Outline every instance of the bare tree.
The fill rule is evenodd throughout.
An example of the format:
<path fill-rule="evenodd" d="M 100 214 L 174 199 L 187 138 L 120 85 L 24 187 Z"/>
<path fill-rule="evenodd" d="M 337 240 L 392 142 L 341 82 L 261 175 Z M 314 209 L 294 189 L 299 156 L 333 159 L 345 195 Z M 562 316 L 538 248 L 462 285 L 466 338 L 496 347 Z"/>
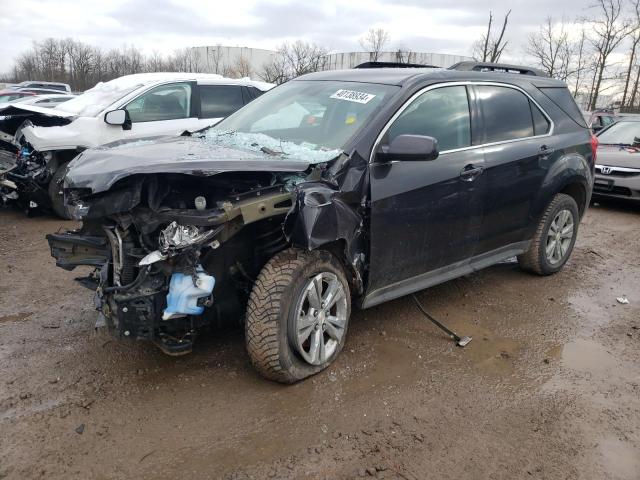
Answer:
<path fill-rule="evenodd" d="M 395 59 L 396 63 L 405 64 L 411 63 L 415 63 L 415 52 L 413 52 L 409 49 L 401 46 L 396 50 L 395 55 Z"/>
<path fill-rule="evenodd" d="M 295 77 L 309 73 L 318 71 L 323 69 L 326 61 L 327 50 L 315 44 L 298 40 L 291 44 L 285 43 L 280 47 L 279 52 L 284 58 L 285 62 L 293 77 Z"/>
<path fill-rule="evenodd" d="M 587 68 L 587 53 L 585 49 L 586 37 L 586 33 L 584 25 L 582 25 L 578 39 L 575 44 L 575 57 L 573 71 L 574 72 L 573 79 L 574 83 L 573 96 L 577 98 L 583 86 L 585 73 Z"/>
<path fill-rule="evenodd" d="M 247 59 L 242 56 L 241 55 L 231 67 L 229 72 L 227 76 L 234 78 L 240 78 L 251 77 L 253 72 L 251 65 Z"/>
<path fill-rule="evenodd" d="M 384 48 L 389 42 L 390 38 L 389 33 L 385 30 L 381 28 L 370 28 L 366 34 L 359 40 L 361 47 L 366 51 L 370 53 L 370 61 L 379 61 L 380 55 Z"/>
<path fill-rule="evenodd" d="M 535 58 L 539 67 L 551 77 L 566 81 L 572 73 L 572 69 L 573 45 L 570 43 L 564 20 L 556 24 L 551 17 L 547 17 L 545 23 L 540 27 L 538 32 L 529 35 L 526 50 L 528 54 Z"/>
<path fill-rule="evenodd" d="M 270 61 L 263 65 L 262 70 L 259 74 L 259 76 L 263 81 L 271 83 L 280 84 L 286 82 L 289 78 L 287 72 L 286 62 L 282 56 L 276 53 Z"/>
<path fill-rule="evenodd" d="M 596 66 L 593 77 L 589 105 L 589 109 L 596 109 L 598 98 L 601 92 L 604 75 L 606 70 L 609 65 L 609 58 L 611 54 L 621 43 L 625 38 L 635 30 L 628 20 L 623 18 L 623 13 L 622 0 L 597 0 L 596 6 L 602 16 L 591 20 L 593 34 L 592 35 L 590 41 L 596 53 Z"/>
<path fill-rule="evenodd" d="M 212 48 L 206 47 L 206 60 L 208 68 L 208 71 L 215 73 L 220 73 L 222 68 L 223 53 L 221 45 L 219 44 Z"/>
<path fill-rule="evenodd" d="M 493 20 L 492 12 L 489 13 L 489 19 L 486 34 L 483 34 L 479 40 L 475 44 L 473 48 L 473 53 L 474 57 L 483 62 L 489 62 L 493 63 L 498 62 L 508 44 L 508 41 L 504 39 L 511 10 L 510 9 L 504 17 L 501 30 L 497 37 L 492 34 Z"/>
<path fill-rule="evenodd" d="M 311 43 L 301 41 L 297 41 L 291 44 L 286 42 L 281 45 L 272 59 L 263 66 L 259 76 L 266 81 L 280 84 L 301 75 L 326 69 L 327 51 L 324 47 Z"/>
<path fill-rule="evenodd" d="M 631 5 L 633 9 L 633 16 L 631 23 L 633 30 L 631 34 L 631 45 L 629 53 L 629 61 L 625 76 L 625 83 L 621 105 L 621 106 L 625 106 L 629 91 L 629 86 L 632 73 L 634 69 L 634 65 L 636 63 L 636 53 L 638 46 L 640 43 L 640 0 L 631 0 Z"/>

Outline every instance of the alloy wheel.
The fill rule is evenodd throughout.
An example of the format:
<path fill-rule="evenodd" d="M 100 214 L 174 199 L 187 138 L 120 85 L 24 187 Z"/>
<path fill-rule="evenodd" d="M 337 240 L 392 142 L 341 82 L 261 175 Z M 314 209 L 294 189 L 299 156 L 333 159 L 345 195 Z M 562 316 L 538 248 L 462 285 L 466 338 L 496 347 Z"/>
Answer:
<path fill-rule="evenodd" d="M 574 222 L 573 213 L 567 209 L 563 209 L 558 212 L 551 223 L 548 231 L 545 250 L 548 262 L 552 265 L 556 265 L 562 261 L 565 257 L 570 248 L 574 233 Z"/>
<path fill-rule="evenodd" d="M 301 357 L 308 363 L 314 365 L 320 365 L 324 363 L 334 354 L 345 334 L 347 321 L 347 298 L 344 287 L 336 275 L 330 272 L 322 272 L 309 279 L 302 290 L 297 303 L 295 320 L 290 337 L 294 339 L 295 348 Z"/>

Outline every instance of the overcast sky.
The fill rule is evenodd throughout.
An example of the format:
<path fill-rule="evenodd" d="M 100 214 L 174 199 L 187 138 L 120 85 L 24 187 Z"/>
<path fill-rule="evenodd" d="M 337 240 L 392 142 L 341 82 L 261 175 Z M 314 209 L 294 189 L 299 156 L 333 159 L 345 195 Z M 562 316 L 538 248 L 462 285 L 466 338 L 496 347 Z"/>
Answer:
<path fill-rule="evenodd" d="M 149 53 L 155 50 L 165 54 L 182 47 L 219 44 L 273 49 L 285 40 L 302 39 L 319 43 L 333 51 L 349 51 L 359 49 L 358 39 L 371 27 L 382 27 L 389 31 L 391 39 L 388 49 L 402 47 L 420 51 L 469 55 L 473 43 L 485 30 L 489 9 L 500 20 L 509 7 L 513 10 L 508 31 L 510 44 L 508 59 L 516 60 L 521 57 L 522 45 L 527 35 L 550 15 L 556 18 L 564 16 L 570 20 L 589 14 L 589 0 L 482 1 L 466 0 L 351 0 L 347 2 L 335 0 L 114 0 L 95 2 L 91 0 L 22 0 L 15 2 L 0 0 L 0 72 L 10 70 L 15 57 L 36 41 L 49 37 L 63 38 L 70 37 L 105 49 L 132 44 Z"/>

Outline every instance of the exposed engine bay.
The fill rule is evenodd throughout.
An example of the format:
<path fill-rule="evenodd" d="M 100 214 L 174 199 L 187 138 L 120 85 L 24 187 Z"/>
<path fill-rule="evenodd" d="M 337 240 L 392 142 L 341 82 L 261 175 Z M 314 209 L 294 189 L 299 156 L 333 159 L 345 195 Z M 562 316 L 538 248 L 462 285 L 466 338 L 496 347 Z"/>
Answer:
<path fill-rule="evenodd" d="M 83 285 L 96 291 L 95 305 L 100 314 L 98 322 L 120 337 L 152 341 L 169 355 L 189 354 L 198 331 L 205 326 L 219 326 L 242 321 L 246 302 L 257 276 L 264 265 L 274 254 L 287 248 L 309 229 L 299 225 L 301 206 L 316 209 L 333 209 L 333 204 L 325 195 L 338 193 L 322 183 L 308 181 L 321 175 L 316 167 L 307 172 L 289 173 L 252 172 L 231 172 L 208 176 L 176 174 L 133 175 L 120 181 L 109 190 L 96 194 L 86 188 L 65 189 L 68 212 L 74 217 L 83 220 L 82 228 L 72 232 L 49 234 L 47 238 L 58 266 L 70 271 L 78 266 L 90 266 L 94 268 L 86 277 L 76 279 Z M 305 199 L 304 189 L 295 185 L 307 187 L 313 184 L 314 192 Z M 331 225 L 329 221 L 324 235 L 331 239 Z M 354 215 L 356 229 L 362 221 Z"/>

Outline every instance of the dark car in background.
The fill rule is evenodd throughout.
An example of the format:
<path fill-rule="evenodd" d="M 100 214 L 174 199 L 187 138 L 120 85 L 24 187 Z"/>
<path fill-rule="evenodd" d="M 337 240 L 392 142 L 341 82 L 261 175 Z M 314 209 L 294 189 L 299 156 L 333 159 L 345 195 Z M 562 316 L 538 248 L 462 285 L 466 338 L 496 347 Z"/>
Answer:
<path fill-rule="evenodd" d="M 640 201 L 640 117 L 622 117 L 619 121 L 598 133 L 598 143 L 596 173 L 594 187 L 594 196 Z"/>
<path fill-rule="evenodd" d="M 465 64 L 464 71 L 425 69 L 367 69 L 321 72 L 302 76 L 269 91 L 207 131 L 186 136 L 116 144 L 84 151 L 68 165 L 63 190 L 68 211 L 83 223 L 81 229 L 47 236 L 56 265 L 68 270 L 84 264 L 96 269 L 80 283 L 95 290 L 100 319 L 118 337 L 152 341 L 169 355 L 189 353 L 200 329 L 232 318 L 244 322 L 247 350 L 256 369 L 268 378 L 290 384 L 330 366 L 344 346 L 352 304 L 365 309 L 472 272 L 517 255 L 521 268 L 543 276 L 558 272 L 570 257 L 581 219 L 591 199 L 596 144 L 565 83 L 530 73 L 500 73 L 480 64 L 477 69 Z"/>
<path fill-rule="evenodd" d="M 585 115 L 588 116 L 587 123 L 590 127 L 594 133 L 596 133 L 607 127 L 611 125 L 617 121 L 619 117 L 613 110 L 605 109 L 598 109 Z"/>

